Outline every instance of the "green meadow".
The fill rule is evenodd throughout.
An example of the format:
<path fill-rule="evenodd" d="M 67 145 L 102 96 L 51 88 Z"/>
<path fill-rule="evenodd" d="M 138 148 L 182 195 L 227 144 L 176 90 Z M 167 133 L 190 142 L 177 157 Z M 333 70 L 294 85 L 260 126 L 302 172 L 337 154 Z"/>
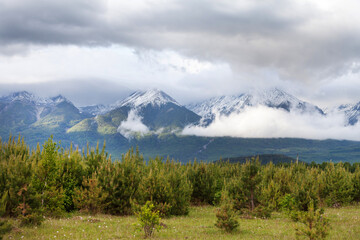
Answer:
<path fill-rule="evenodd" d="M 197 206 L 191 208 L 188 216 L 175 217 L 165 218 L 161 220 L 164 226 L 159 232 L 156 232 L 152 239 L 220 239 L 295 239 L 295 225 L 301 223 L 296 223 L 290 220 L 287 215 L 281 212 L 274 212 L 270 219 L 265 219 L 253 218 L 249 219 L 239 216 L 238 220 L 240 224 L 238 230 L 233 233 L 226 233 L 214 226 L 216 220 L 215 213 L 216 207 L 210 206 Z M 144 239 L 143 232 L 137 231 L 135 226 L 138 222 L 136 216 L 117 216 L 98 214 L 100 215 L 83 215 L 76 213 L 59 219 L 46 219 L 40 227 L 19 227 L 19 223 L 15 220 L 10 220 L 13 224 L 14 228 L 11 232 L 4 236 L 4 239 L 94 239 Z M 338 208 L 325 208 L 325 215 L 330 221 L 330 227 L 329 236 L 325 239 L 360 239 L 360 205 Z"/>

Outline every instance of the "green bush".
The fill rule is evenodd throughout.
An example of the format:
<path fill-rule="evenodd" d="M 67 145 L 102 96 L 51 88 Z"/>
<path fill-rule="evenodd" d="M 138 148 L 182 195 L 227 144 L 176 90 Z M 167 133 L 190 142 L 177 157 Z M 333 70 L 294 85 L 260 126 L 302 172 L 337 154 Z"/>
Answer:
<path fill-rule="evenodd" d="M 138 148 L 135 153 L 132 149 L 122 156 L 121 162 L 117 161 L 113 162 L 109 159 L 102 162 L 98 169 L 98 174 L 99 184 L 106 193 L 108 194 L 105 200 L 108 204 L 105 209 L 107 213 L 119 215 L 128 215 L 132 213 L 131 199 L 135 200 L 140 182 L 143 177 L 145 169 L 145 165 L 143 157 L 139 153 Z"/>
<path fill-rule="evenodd" d="M 223 190 L 221 200 L 221 204 L 220 208 L 217 209 L 216 213 L 217 221 L 215 224 L 215 226 L 226 231 L 227 232 L 232 232 L 238 228 L 239 224 L 237 220 L 236 219 L 236 213 L 233 208 L 233 204 L 232 200 L 228 197 L 228 192 L 224 191 Z"/>
<path fill-rule="evenodd" d="M 21 215 L 20 218 L 20 226 L 37 226 L 41 225 L 41 223 L 45 220 L 43 216 L 40 212 L 32 212 L 25 215 Z"/>
<path fill-rule="evenodd" d="M 153 236 L 154 231 L 158 231 L 162 228 L 160 224 L 160 221 L 159 212 L 154 209 L 154 204 L 149 201 L 147 201 L 145 205 L 141 207 L 140 211 L 135 214 L 137 214 L 139 223 L 138 228 L 139 230 L 143 230 L 146 238 Z"/>
<path fill-rule="evenodd" d="M 138 204 L 142 205 L 146 203 L 146 201 L 151 201 L 162 216 L 179 215 L 185 215 L 189 212 L 189 207 L 192 191 L 191 185 L 182 169 L 181 165 L 182 164 L 168 161 L 164 164 L 161 159 L 158 157 L 154 159 L 150 159 L 148 166 L 139 184 L 137 193 L 134 199 Z"/>
<path fill-rule="evenodd" d="M 81 211 L 83 212 L 96 214 L 97 213 L 103 212 L 106 205 L 105 200 L 107 196 L 107 193 L 102 191 L 102 188 L 98 185 L 98 181 L 96 177 L 96 176 L 95 172 L 92 177 L 93 178 L 83 180 L 83 187 L 75 190 L 75 194 L 73 198 L 75 207 Z"/>
<path fill-rule="evenodd" d="M 215 194 L 220 191 L 221 191 L 223 186 L 223 182 L 220 176 L 220 171 L 219 165 L 212 163 L 207 163 L 194 161 L 191 165 L 191 163 L 187 164 L 187 176 L 192 186 L 193 190 L 191 197 L 191 202 L 195 204 L 213 204 L 215 198 Z"/>
<path fill-rule="evenodd" d="M 295 230 L 296 230 L 296 237 L 305 236 L 309 238 L 311 240 L 320 239 L 324 239 L 328 234 L 329 226 L 329 222 L 327 218 L 323 216 L 324 212 L 324 210 L 323 209 L 319 209 L 315 210 L 314 204 L 315 203 L 311 202 L 308 207 L 308 211 L 302 212 L 299 215 L 299 223 L 302 225 L 298 225 Z"/>

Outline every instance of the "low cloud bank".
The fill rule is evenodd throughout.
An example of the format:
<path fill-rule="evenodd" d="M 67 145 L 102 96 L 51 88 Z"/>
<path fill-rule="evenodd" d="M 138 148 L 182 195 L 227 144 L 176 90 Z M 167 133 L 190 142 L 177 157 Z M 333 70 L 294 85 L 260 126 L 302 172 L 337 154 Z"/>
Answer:
<path fill-rule="evenodd" d="M 149 130 L 147 126 L 142 123 L 142 119 L 141 117 L 137 115 L 136 111 L 132 110 L 131 110 L 128 115 L 128 117 L 126 121 L 121 122 L 120 126 L 118 128 L 118 132 L 127 138 L 131 138 L 136 133 L 145 134 L 149 132 Z"/>
<path fill-rule="evenodd" d="M 208 127 L 194 126 L 188 126 L 183 130 L 183 134 L 187 135 L 208 136 L 214 137 L 217 136 L 225 136 L 251 138 L 270 138 L 287 137 L 296 138 L 319 139 L 335 139 L 360 140 L 360 123 L 353 126 L 345 126 L 345 116 L 337 111 L 324 116 L 317 113 L 307 114 L 296 112 L 287 112 L 281 109 L 276 109 L 263 106 L 247 108 L 244 112 L 232 114 L 228 116 L 221 116 L 217 115 L 214 121 Z"/>

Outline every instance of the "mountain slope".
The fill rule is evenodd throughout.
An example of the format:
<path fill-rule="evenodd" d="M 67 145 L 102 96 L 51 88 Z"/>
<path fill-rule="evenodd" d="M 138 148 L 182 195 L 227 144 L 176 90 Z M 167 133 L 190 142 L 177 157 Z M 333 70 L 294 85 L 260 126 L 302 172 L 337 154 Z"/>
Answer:
<path fill-rule="evenodd" d="M 71 127 L 83 119 L 89 117 L 89 114 L 82 114 L 71 102 L 61 95 L 50 98 L 41 98 L 25 91 L 21 92 L 17 92 L 0 98 L 0 132 L 7 134 L 10 132 L 16 134 L 20 132 L 32 134 L 45 134 L 65 133 L 65 129 Z"/>
<path fill-rule="evenodd" d="M 157 89 L 153 89 L 145 92 L 136 92 L 132 94 L 127 98 L 112 105 L 107 109 L 113 109 L 105 114 L 97 116 L 91 120 L 84 120 L 67 131 L 69 132 L 86 131 L 90 131 L 95 127 L 98 133 L 105 134 L 113 134 L 117 132 L 131 131 L 136 132 L 137 128 L 133 125 L 142 125 L 150 131 L 169 131 L 181 129 L 189 124 L 193 124 L 199 121 L 200 117 L 191 111 L 182 106 L 171 97 L 162 91 Z M 127 122 L 126 126 L 121 124 L 123 122 Z M 132 118 L 129 117 L 130 114 Z"/>
<path fill-rule="evenodd" d="M 117 134 L 118 132 L 118 128 L 121 123 L 121 122 L 126 120 L 128 116 L 129 108 L 127 107 L 121 107 L 116 109 L 115 109 L 103 115 L 98 115 L 95 117 L 85 119 L 75 125 L 67 131 L 68 133 L 85 132 L 95 132 L 101 134 Z"/>
<path fill-rule="evenodd" d="M 182 106 L 172 98 L 164 92 L 157 89 L 147 91 L 143 92 L 136 92 L 131 95 L 120 103 L 118 103 L 121 108 L 126 107 L 133 111 L 141 118 L 141 122 L 152 131 L 156 131 L 161 129 L 165 129 L 168 131 L 185 128 L 184 127 L 189 124 L 192 124 L 200 120 L 200 116 L 199 116 L 186 108 Z"/>

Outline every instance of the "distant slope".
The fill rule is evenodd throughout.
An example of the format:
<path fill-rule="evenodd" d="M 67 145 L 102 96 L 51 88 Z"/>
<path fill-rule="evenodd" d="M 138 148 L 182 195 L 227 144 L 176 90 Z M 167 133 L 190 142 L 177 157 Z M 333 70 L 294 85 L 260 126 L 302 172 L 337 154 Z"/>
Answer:
<path fill-rule="evenodd" d="M 271 162 L 275 164 L 282 163 L 287 163 L 296 162 L 296 159 L 282 154 L 261 154 L 257 155 L 249 156 L 235 157 L 227 158 L 223 158 L 220 160 L 216 160 L 215 163 L 227 162 L 232 163 L 247 163 L 245 162 L 253 158 L 259 157 L 259 162 L 260 160 L 261 164 L 267 164 Z"/>
<path fill-rule="evenodd" d="M 103 115 L 98 115 L 94 117 L 82 120 L 82 121 L 75 125 L 71 128 L 67 130 L 68 133 L 85 132 L 91 132 L 99 134 L 119 134 L 117 130 L 121 122 L 126 120 L 130 109 L 127 107 L 119 107 Z"/>
<path fill-rule="evenodd" d="M 0 131 L 1 135 L 7 135 L 11 133 L 15 134 L 19 133 L 28 134 L 31 136 L 31 134 L 56 133 L 65 133 L 66 129 L 71 127 L 83 119 L 88 117 L 91 115 L 80 113 L 79 111 L 72 103 L 61 95 L 51 98 L 41 98 L 25 91 L 21 92 L 17 92 L 0 98 Z"/>
<path fill-rule="evenodd" d="M 165 157 L 169 156 L 172 158 L 177 159 L 183 162 L 187 162 L 195 158 L 206 161 L 214 161 L 224 157 L 228 158 L 242 156 L 255 156 L 261 154 L 282 154 L 294 158 L 298 156 L 300 161 L 309 162 L 315 161 L 316 162 L 330 161 L 337 162 L 341 161 L 356 162 L 360 162 L 360 142 L 350 141 L 328 140 L 314 140 L 290 138 L 274 138 L 270 139 L 260 138 L 242 138 L 220 137 L 213 138 L 207 137 L 184 136 L 173 134 L 167 134 L 165 135 L 149 135 L 139 139 L 134 139 L 129 142 L 129 146 L 139 146 L 141 152 L 147 157 L 153 157 L 157 155 Z"/>

